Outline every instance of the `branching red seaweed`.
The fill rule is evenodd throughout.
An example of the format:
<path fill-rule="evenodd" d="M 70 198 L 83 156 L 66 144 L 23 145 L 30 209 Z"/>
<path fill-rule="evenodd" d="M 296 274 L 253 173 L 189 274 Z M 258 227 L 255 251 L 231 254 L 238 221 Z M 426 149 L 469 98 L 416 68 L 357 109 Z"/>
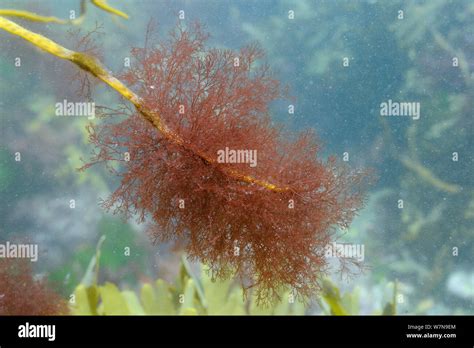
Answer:
<path fill-rule="evenodd" d="M 318 159 L 320 145 L 312 130 L 295 135 L 273 126 L 269 113 L 269 103 L 282 97 L 279 82 L 271 76 L 268 66 L 255 64 L 263 57 L 263 52 L 254 44 L 237 51 L 205 48 L 207 36 L 196 24 L 190 31 L 179 27 L 170 34 L 170 40 L 153 45 L 148 34 L 145 48 L 133 48 L 134 63 L 122 79 L 141 96 L 148 110 L 159 115 L 169 129 L 183 139 L 183 143 L 174 142 L 159 132 L 137 112 L 133 112 L 121 122 L 89 126 L 90 138 L 97 150 L 89 165 L 99 162 L 120 162 L 123 166 L 120 185 L 104 204 L 105 208 L 131 216 L 138 214 L 141 223 L 150 215 L 153 220 L 152 236 L 159 242 L 174 241 L 183 245 L 190 258 L 208 265 L 215 278 L 238 276 L 244 289 L 253 288 L 259 302 L 267 303 L 279 297 L 283 289 L 292 289 L 298 295 L 307 298 L 318 291 L 321 278 L 328 269 L 328 261 L 320 250 L 332 240 L 335 229 L 347 227 L 363 202 L 363 191 L 367 177 L 366 172 L 354 172 L 330 158 L 326 162 Z M 251 166 L 247 163 L 218 163 L 216 154 L 225 148 L 254 150 L 258 155 L 257 166 Z M 274 190 L 238 179 L 247 176 L 273 184 L 282 190 Z M 130 153 L 130 160 L 126 159 L 125 152 Z"/>

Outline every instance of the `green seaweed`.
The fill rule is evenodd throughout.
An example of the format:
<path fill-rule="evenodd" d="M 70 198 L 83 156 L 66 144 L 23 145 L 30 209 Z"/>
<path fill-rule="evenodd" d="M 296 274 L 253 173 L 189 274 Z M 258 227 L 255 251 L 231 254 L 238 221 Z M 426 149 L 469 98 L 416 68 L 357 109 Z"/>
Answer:
<path fill-rule="evenodd" d="M 282 301 L 272 307 L 258 307 L 254 298 L 243 298 L 241 289 L 233 284 L 233 280 L 217 281 L 210 278 L 207 272 L 203 267 L 199 275 L 195 274 L 187 260 L 183 257 L 178 275 L 173 285 L 161 279 L 143 284 L 138 287 L 138 291 L 122 290 L 116 285 L 110 282 L 101 285 L 97 283 L 98 275 L 98 266 L 100 258 L 103 239 L 97 246 L 97 252 L 92 258 L 87 271 L 81 283 L 77 285 L 71 297 L 70 305 L 71 313 L 75 315 L 248 315 L 303 315 L 308 310 L 304 303 L 292 297 L 291 292 L 284 293 Z M 326 314 L 337 315 L 353 315 L 359 312 L 359 297 L 357 289 L 352 293 L 340 294 L 340 290 L 328 279 L 324 279 L 320 299 L 320 304 Z M 396 315 L 396 296 L 397 290 L 395 284 L 393 300 L 386 304 L 381 314 L 386 315 Z"/>

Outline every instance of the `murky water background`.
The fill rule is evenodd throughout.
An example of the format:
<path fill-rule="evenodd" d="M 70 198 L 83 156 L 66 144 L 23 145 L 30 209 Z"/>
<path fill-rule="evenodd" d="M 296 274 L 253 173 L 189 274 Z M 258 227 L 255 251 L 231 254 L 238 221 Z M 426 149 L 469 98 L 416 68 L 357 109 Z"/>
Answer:
<path fill-rule="evenodd" d="M 128 3 L 109 2 L 130 15 L 130 20 L 118 20 L 90 7 L 84 23 L 77 27 L 21 22 L 26 26 L 72 48 L 76 39 L 67 32 L 80 28 L 85 33 L 99 26 L 96 37 L 105 64 L 115 73 L 120 73 L 132 46 L 142 46 L 147 23 L 152 18 L 158 22 L 158 31 L 163 39 L 176 22 L 180 11 L 185 11 L 185 21 L 199 20 L 211 35 L 209 46 L 236 48 L 256 40 L 266 51 L 268 62 L 277 78 L 289 86 L 291 95 L 295 97 L 294 113 L 289 113 L 287 101 L 272 105 L 273 118 L 294 130 L 315 128 L 324 145 L 324 156 L 332 154 L 354 167 L 372 167 L 379 178 L 370 190 L 367 203 L 343 238 L 345 242 L 364 245 L 364 263 L 369 267 L 365 273 L 348 280 L 333 279 L 340 288 L 357 296 L 359 314 L 371 313 L 392 297 L 394 281 L 398 284 L 398 313 L 474 314 L 474 254 L 473 135 L 474 6 L 471 1 L 192 1 L 161 1 L 141 0 Z M 88 118 L 55 117 L 55 104 L 64 100 L 79 101 L 73 81 L 76 68 L 44 53 L 2 31 L 0 35 L 0 222 L 0 241 L 29 239 L 38 244 L 40 255 L 34 270 L 55 281 L 61 293 L 68 294 L 80 280 L 100 236 L 107 235 L 108 244 L 104 245 L 101 279 L 132 287 L 145 279 L 160 277 L 172 280 L 180 258 L 164 246 L 152 246 L 143 231 L 144 227 L 105 212 L 99 207 L 100 197 L 105 198 L 118 182 L 104 170 L 98 167 L 81 173 L 75 171 L 90 154 L 84 128 Z M 16 8 L 66 18 L 74 11 L 79 14 L 79 1 L 2 1 L 0 8 Z M 390 102 L 411 103 L 419 108 L 419 115 L 387 116 L 381 115 L 381 104 Z M 108 88 L 98 84 L 93 93 L 94 102 L 101 105 L 115 105 L 119 100 Z M 126 260 L 122 256 L 123 246 L 131 246 L 132 253 Z"/>

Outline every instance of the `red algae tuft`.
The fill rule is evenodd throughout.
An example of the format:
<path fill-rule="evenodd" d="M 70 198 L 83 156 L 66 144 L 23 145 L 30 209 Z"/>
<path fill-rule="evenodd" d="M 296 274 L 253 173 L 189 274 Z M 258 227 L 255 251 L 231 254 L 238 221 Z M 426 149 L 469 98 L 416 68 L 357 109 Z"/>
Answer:
<path fill-rule="evenodd" d="M 67 302 L 59 295 L 49 288 L 45 281 L 34 279 L 30 265 L 30 261 L 25 259 L 0 259 L 0 316 L 11 315 L 26 315 L 30 316 L 47 315 L 64 315 L 69 313 L 68 309 Z"/>
<path fill-rule="evenodd" d="M 320 144 L 313 131 L 294 134 L 273 126 L 269 113 L 269 103 L 283 97 L 279 82 L 273 78 L 267 65 L 255 64 L 265 56 L 256 44 L 238 50 L 208 49 L 205 45 L 208 36 L 197 24 L 187 31 L 179 27 L 170 33 L 170 40 L 153 45 L 149 34 L 144 48 L 133 48 L 133 67 L 121 78 L 138 94 L 149 113 L 157 115 L 170 132 L 164 135 L 136 111 L 118 111 L 128 116 L 121 122 L 89 126 L 90 140 L 97 150 L 87 166 L 103 161 L 112 169 L 112 163 L 119 162 L 123 168 L 117 173 L 121 178 L 120 185 L 103 206 L 128 217 L 138 214 L 141 223 L 150 215 L 154 223 L 150 232 L 157 242 L 173 241 L 184 247 L 189 257 L 207 265 L 214 278 L 237 277 L 245 290 L 253 289 L 260 303 L 268 303 L 280 297 L 282 290 L 291 290 L 306 300 L 319 290 L 321 277 L 327 272 L 329 265 L 322 249 L 333 240 L 336 228 L 346 228 L 363 204 L 363 192 L 369 177 L 365 171 L 354 171 L 339 163 L 332 157 L 325 161 L 318 159 Z M 181 141 L 173 141 L 171 134 Z"/>

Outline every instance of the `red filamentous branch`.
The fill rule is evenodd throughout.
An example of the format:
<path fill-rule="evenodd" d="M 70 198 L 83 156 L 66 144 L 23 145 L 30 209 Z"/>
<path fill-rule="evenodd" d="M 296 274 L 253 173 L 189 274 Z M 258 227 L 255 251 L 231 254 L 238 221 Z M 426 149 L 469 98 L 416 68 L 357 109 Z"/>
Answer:
<path fill-rule="evenodd" d="M 178 143 L 161 133 L 135 111 L 120 123 L 89 126 L 90 140 L 98 148 L 90 164 L 101 162 L 120 162 L 123 166 L 120 185 L 104 204 L 106 208 L 131 216 L 137 214 L 142 223 L 148 215 L 153 219 L 152 235 L 158 242 L 173 241 L 183 245 L 190 258 L 205 263 L 215 278 L 238 277 L 245 289 L 254 288 L 258 301 L 267 303 L 278 297 L 281 291 L 291 289 L 305 299 L 318 291 L 321 278 L 328 269 L 328 262 L 321 250 L 330 242 L 336 227 L 346 228 L 363 202 L 362 191 L 368 175 L 364 172 L 354 172 L 330 158 L 325 163 L 317 158 L 320 146 L 312 130 L 295 136 L 273 126 L 268 109 L 271 102 L 281 97 L 280 85 L 270 74 L 267 65 L 255 66 L 255 62 L 264 55 L 256 45 L 243 48 L 239 51 L 205 48 L 206 35 L 196 24 L 190 31 L 178 28 L 171 32 L 169 40 L 153 45 L 148 34 L 145 48 L 133 48 L 134 65 L 121 79 L 139 94 L 147 110 L 160 116 L 163 123 L 182 140 Z M 217 160 L 218 152 L 227 149 L 254 150 L 258 157 L 255 167 L 245 163 L 221 163 Z M 242 179 L 247 177 L 273 184 L 283 190 L 274 190 Z M 124 160 L 124 151 L 130 152 L 130 161 Z"/>

